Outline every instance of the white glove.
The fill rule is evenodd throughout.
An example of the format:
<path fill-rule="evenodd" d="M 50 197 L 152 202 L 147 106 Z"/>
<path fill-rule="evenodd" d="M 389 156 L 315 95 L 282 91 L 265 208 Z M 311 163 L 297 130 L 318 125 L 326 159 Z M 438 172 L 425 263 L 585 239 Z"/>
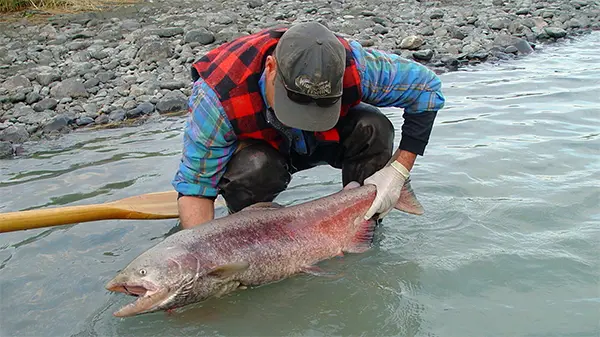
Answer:
<path fill-rule="evenodd" d="M 409 175 L 409 171 L 401 164 L 395 160 L 394 160 L 391 165 L 387 166 L 376 172 L 365 180 L 363 184 L 371 184 L 376 186 L 377 192 L 375 200 L 365 215 L 365 220 L 369 220 L 374 214 L 379 213 L 380 215 L 378 218 L 380 219 L 387 215 L 396 204 L 400 196 L 404 184 Z"/>

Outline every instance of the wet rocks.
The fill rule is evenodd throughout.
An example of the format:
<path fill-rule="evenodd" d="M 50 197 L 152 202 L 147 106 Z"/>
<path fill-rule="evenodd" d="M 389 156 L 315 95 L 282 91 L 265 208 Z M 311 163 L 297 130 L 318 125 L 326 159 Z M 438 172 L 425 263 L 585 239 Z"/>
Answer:
<path fill-rule="evenodd" d="M 68 132 L 75 128 L 112 123 L 187 110 L 191 88 L 190 65 L 209 50 L 223 43 L 268 27 L 312 20 L 319 21 L 345 38 L 354 39 L 364 46 L 390 51 L 432 68 L 437 72 L 452 71 L 470 64 L 502 60 L 532 53 L 536 44 L 558 41 L 592 30 L 600 30 L 600 5 L 597 1 L 581 0 L 553 0 L 516 2 L 509 0 L 491 0 L 484 2 L 424 1 L 402 0 L 386 3 L 352 0 L 342 1 L 314 0 L 309 3 L 253 0 L 227 0 L 224 4 L 212 1 L 191 4 L 189 0 L 175 0 L 170 2 L 160 1 L 151 5 L 140 3 L 132 14 L 125 14 L 118 9 L 97 15 L 84 13 L 55 16 L 40 24 L 26 20 L 0 23 L 0 156 L 12 153 L 15 145 L 25 141 L 43 139 L 47 135 Z"/>
<path fill-rule="evenodd" d="M 565 37 L 567 35 L 567 31 L 565 29 L 558 27 L 545 27 L 544 30 L 545 33 L 549 36 L 556 39 Z"/>
<path fill-rule="evenodd" d="M 12 143 L 8 141 L 0 141 L 0 159 L 4 159 L 12 157 L 14 152 Z"/>
<path fill-rule="evenodd" d="M 0 131 L 0 141 L 15 143 L 22 143 L 28 139 L 29 135 L 25 126 L 21 125 L 12 125 Z"/>

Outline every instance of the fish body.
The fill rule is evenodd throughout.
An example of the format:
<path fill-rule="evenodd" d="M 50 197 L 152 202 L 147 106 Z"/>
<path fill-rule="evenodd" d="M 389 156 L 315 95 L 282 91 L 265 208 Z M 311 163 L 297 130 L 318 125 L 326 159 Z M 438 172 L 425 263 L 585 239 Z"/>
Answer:
<path fill-rule="evenodd" d="M 138 296 L 137 300 L 115 312 L 115 316 L 122 317 L 177 308 L 215 296 L 221 296 L 242 287 L 251 287 L 275 282 L 303 272 L 319 274 L 318 262 L 347 253 L 362 253 L 369 249 L 376 223 L 375 219 L 365 220 L 364 215 L 376 196 L 375 185 L 360 186 L 356 183 L 351 183 L 344 189 L 334 194 L 289 207 L 285 207 L 272 203 L 259 203 L 233 214 L 173 234 L 138 256 L 112 280 L 105 286 L 108 290 Z M 422 214 L 422 209 L 407 181 L 403 189 L 397 208 L 409 213 Z"/>

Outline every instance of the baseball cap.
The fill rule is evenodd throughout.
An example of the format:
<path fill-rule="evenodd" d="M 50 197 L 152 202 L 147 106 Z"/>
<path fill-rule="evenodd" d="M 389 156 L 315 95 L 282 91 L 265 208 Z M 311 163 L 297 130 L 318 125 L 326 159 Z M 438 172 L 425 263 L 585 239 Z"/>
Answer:
<path fill-rule="evenodd" d="M 343 77 L 345 69 L 346 51 L 339 39 L 325 26 L 316 22 L 294 24 L 281 36 L 274 53 L 277 65 L 277 70 L 273 108 L 276 117 L 287 126 L 308 131 L 324 131 L 333 128 L 337 123 L 340 115 L 343 87 Z"/>

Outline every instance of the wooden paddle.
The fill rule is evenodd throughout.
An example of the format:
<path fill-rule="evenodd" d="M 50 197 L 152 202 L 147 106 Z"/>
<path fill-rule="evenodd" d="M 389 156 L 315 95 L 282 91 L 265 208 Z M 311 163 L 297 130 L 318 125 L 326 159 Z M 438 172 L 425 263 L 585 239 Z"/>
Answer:
<path fill-rule="evenodd" d="M 111 202 L 100 204 L 83 205 L 31 210 L 8 213 L 0 213 L 0 232 L 5 232 L 76 223 L 81 222 L 114 219 L 165 219 L 178 217 L 177 192 L 173 191 L 150 193 L 126 198 Z"/>

